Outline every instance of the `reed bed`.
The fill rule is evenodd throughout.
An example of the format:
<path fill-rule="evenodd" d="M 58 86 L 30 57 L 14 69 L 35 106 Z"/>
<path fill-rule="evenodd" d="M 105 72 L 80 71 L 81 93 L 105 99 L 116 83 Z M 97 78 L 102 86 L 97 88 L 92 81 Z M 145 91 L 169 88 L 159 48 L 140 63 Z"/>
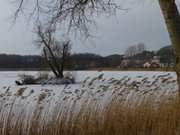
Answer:
<path fill-rule="evenodd" d="M 56 105 L 53 109 L 49 109 L 51 105 L 47 105 L 47 107 L 43 108 L 43 104 L 38 103 L 35 109 L 31 112 L 26 112 L 25 106 L 20 110 L 16 111 L 16 105 L 12 104 L 5 108 L 4 103 L 1 103 L 0 108 L 0 135 L 180 135 L 180 103 L 179 98 L 174 97 L 173 100 L 161 99 L 159 104 L 154 104 L 152 100 L 146 100 L 146 101 L 136 105 L 128 105 L 120 102 L 114 98 L 111 102 L 102 107 L 97 101 L 92 101 L 83 104 L 77 109 L 76 103 L 71 103 L 71 109 L 65 108 L 61 102 L 56 104 Z"/>

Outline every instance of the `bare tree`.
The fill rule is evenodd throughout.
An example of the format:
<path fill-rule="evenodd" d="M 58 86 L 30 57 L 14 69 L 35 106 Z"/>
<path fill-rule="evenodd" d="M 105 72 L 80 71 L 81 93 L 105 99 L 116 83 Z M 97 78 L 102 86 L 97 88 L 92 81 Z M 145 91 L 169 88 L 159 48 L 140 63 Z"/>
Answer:
<path fill-rule="evenodd" d="M 137 50 L 136 48 L 137 52 L 137 53 L 141 53 L 145 51 L 146 51 L 146 45 L 144 43 L 140 43 L 138 44 L 137 45 Z"/>
<path fill-rule="evenodd" d="M 58 41 L 55 37 L 55 31 L 51 29 L 49 29 L 49 27 L 46 29 L 42 29 L 45 28 L 40 25 L 38 25 L 37 28 L 36 33 L 38 38 L 36 42 L 40 47 L 41 47 L 42 51 L 44 57 L 51 69 L 54 74 L 57 78 L 62 78 L 64 77 L 63 73 L 66 62 L 70 55 L 71 45 L 71 44 L 70 40 L 64 41 Z"/>
<path fill-rule="evenodd" d="M 136 55 L 136 46 L 131 46 L 127 48 L 125 52 L 125 56 L 127 57 L 131 57 L 135 55 Z"/>
<path fill-rule="evenodd" d="M 131 57 L 137 54 L 139 54 L 145 51 L 146 49 L 146 48 L 145 44 L 141 43 L 139 43 L 139 44 L 128 47 L 125 52 L 125 56 L 127 57 Z"/>
<path fill-rule="evenodd" d="M 175 63 L 176 61 L 175 69 L 177 76 L 178 83 L 179 87 L 179 97 L 180 95 L 180 15 L 177 7 L 176 2 L 175 0 L 159 0 L 159 3 L 162 10 L 162 12 L 164 16 L 165 21 L 170 37 L 174 51 L 175 57 Z"/>

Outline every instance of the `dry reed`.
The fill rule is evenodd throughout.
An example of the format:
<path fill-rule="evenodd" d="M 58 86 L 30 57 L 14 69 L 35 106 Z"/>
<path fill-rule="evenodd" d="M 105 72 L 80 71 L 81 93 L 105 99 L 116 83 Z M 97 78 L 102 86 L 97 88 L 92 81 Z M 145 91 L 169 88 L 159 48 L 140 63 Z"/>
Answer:
<path fill-rule="evenodd" d="M 59 103 L 52 109 L 48 109 L 51 107 L 40 108 L 38 104 L 34 111 L 30 116 L 23 108 L 17 115 L 13 110 L 15 105 L 11 104 L 8 109 L 3 109 L 4 104 L 2 103 L 0 106 L 0 135 L 180 135 L 180 105 L 179 98 L 175 98 L 172 100 L 167 102 L 167 100 L 162 100 L 158 105 L 154 105 L 151 100 L 147 100 L 147 101 L 140 104 L 131 106 L 129 105 L 122 104 L 118 101 L 114 100 L 109 103 L 104 107 L 100 106 L 97 102 L 90 102 L 86 104 L 84 103 L 78 110 L 76 104 L 76 103 L 71 104 L 71 109 L 63 108 L 63 103 Z"/>

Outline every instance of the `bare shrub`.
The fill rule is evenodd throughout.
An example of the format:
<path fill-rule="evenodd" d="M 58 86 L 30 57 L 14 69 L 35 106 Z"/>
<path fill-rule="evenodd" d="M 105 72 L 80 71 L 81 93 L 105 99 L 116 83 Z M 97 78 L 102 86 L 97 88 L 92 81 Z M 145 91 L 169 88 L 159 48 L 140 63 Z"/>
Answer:
<path fill-rule="evenodd" d="M 30 75 L 22 74 L 24 75 L 19 75 L 20 79 L 18 82 L 18 80 L 14 82 L 18 85 L 23 85 L 26 84 L 24 85 L 31 84 L 35 84 L 37 80 L 36 79 L 34 76 Z"/>
<path fill-rule="evenodd" d="M 76 79 L 77 75 L 76 72 L 67 72 L 64 74 L 64 78 L 68 79 L 73 83 L 77 82 L 76 81 Z"/>
<path fill-rule="evenodd" d="M 37 80 L 42 80 L 43 79 L 48 80 L 49 78 L 49 73 L 47 72 L 38 72 L 36 76 L 37 76 Z"/>

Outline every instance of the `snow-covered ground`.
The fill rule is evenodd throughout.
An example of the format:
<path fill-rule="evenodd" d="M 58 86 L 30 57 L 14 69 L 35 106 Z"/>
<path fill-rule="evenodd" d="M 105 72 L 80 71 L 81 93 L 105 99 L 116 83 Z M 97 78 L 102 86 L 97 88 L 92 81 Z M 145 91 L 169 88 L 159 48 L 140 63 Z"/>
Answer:
<path fill-rule="evenodd" d="M 53 107 L 55 104 L 60 103 L 64 106 L 70 107 L 76 103 L 77 105 L 94 101 L 99 104 L 104 104 L 109 101 L 113 98 L 115 98 L 119 101 L 130 103 L 140 102 L 148 97 L 152 98 L 156 103 L 161 96 L 171 95 L 175 95 L 177 92 L 176 74 L 173 72 L 144 72 L 126 71 L 128 72 L 120 71 L 104 71 L 100 72 L 96 71 L 84 71 L 72 72 L 76 78 L 76 84 L 68 85 L 38 85 L 16 86 L 14 81 L 18 79 L 18 75 L 24 74 L 35 75 L 38 73 L 36 72 L 26 72 L 20 71 L 18 72 L 0 72 L 0 103 L 3 103 L 4 106 L 7 106 L 11 104 L 17 104 L 17 106 L 25 107 L 30 108 L 38 104 L 43 105 L 49 105 Z"/>

